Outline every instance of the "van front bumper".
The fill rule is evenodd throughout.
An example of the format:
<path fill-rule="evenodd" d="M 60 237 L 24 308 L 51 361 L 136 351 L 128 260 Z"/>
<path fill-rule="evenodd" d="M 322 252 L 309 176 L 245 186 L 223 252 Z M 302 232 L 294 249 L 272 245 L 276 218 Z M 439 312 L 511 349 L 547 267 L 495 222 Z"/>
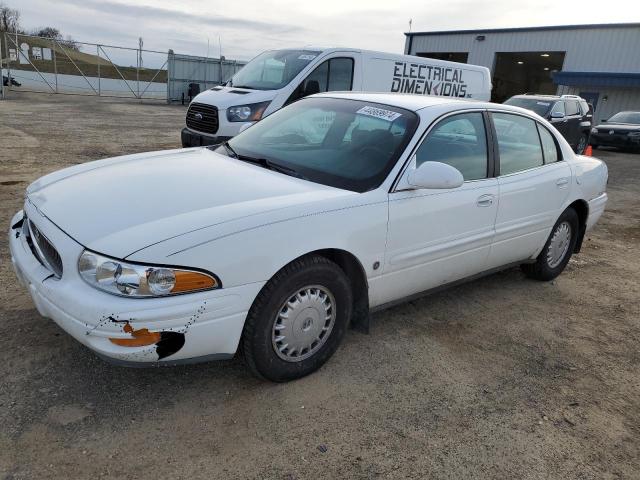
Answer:
<path fill-rule="evenodd" d="M 84 248 L 42 215 L 27 201 L 24 206 L 28 216 L 59 252 L 64 268 L 61 278 L 54 277 L 51 271 L 41 264 L 29 245 L 26 233 L 18 226 L 25 215 L 20 211 L 14 216 L 9 233 L 9 241 L 12 264 L 19 280 L 28 290 L 39 313 L 46 318 L 50 318 L 71 336 L 100 356 L 116 363 L 134 366 L 187 363 L 204 360 L 230 358 L 235 354 L 249 308 L 264 283 L 256 283 L 210 291 L 160 298 L 125 298 L 103 292 L 87 284 L 77 272 L 77 261 Z M 147 329 L 151 332 L 159 332 L 161 339 L 155 344 L 136 347 L 127 347 L 115 344 L 109 339 L 130 339 L 134 337 L 124 329 L 128 324 L 134 330 Z"/>
<path fill-rule="evenodd" d="M 215 145 L 219 144 L 232 138 L 231 136 L 215 136 L 207 135 L 195 132 L 185 127 L 181 132 L 181 141 L 184 148 Z"/>

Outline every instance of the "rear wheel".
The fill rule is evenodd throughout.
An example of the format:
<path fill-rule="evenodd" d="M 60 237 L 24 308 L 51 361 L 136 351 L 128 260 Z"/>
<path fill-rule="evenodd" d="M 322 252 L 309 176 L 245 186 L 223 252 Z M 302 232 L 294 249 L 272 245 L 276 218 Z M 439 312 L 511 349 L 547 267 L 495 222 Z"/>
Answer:
<path fill-rule="evenodd" d="M 568 208 L 562 214 L 555 224 L 545 245 L 536 259 L 535 263 L 522 265 L 521 268 L 526 275 L 531 278 L 542 281 L 548 281 L 557 277 L 565 268 L 575 248 L 579 229 L 579 219 L 577 214 L 573 208 Z"/>
<path fill-rule="evenodd" d="M 263 288 L 254 302 L 247 317 L 241 342 L 245 360 L 252 373 L 259 377 L 277 382 L 292 380 L 309 374 L 321 367 L 336 351 L 346 331 L 352 310 L 352 293 L 348 279 L 340 267 L 324 257 L 313 255 L 296 260 L 279 271 Z"/>

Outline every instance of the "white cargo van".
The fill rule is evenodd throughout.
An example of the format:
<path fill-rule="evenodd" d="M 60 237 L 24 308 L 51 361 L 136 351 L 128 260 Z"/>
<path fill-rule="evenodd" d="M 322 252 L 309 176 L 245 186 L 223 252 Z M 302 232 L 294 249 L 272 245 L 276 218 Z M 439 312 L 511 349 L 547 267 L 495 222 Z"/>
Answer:
<path fill-rule="evenodd" d="M 303 97 L 316 93 L 330 91 L 351 91 L 391 92 L 469 98 L 485 101 L 489 101 L 492 87 L 489 70 L 484 67 L 413 56 L 344 48 L 319 48 L 307 47 L 302 49 L 287 49 L 266 51 L 253 59 L 239 71 L 223 86 L 218 86 L 198 94 L 190 104 L 186 117 L 186 126 L 182 131 L 182 145 L 186 147 L 220 143 L 236 135 L 246 126 Z"/>

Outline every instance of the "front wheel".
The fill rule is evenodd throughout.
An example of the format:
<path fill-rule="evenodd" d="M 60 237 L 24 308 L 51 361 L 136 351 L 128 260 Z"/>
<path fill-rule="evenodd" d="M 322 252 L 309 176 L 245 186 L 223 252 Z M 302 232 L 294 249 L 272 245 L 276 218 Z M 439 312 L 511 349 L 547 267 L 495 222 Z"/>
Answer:
<path fill-rule="evenodd" d="M 336 351 L 346 331 L 352 310 L 352 294 L 349 282 L 343 270 L 325 257 L 313 255 L 297 259 L 279 271 L 263 288 L 249 311 L 241 340 L 246 364 L 256 376 L 276 382 L 288 381 L 308 375 L 321 367 Z"/>
<path fill-rule="evenodd" d="M 521 267 L 524 273 L 531 278 L 542 281 L 548 281 L 557 277 L 565 268 L 575 248 L 579 226 L 579 219 L 577 214 L 573 208 L 568 208 L 562 214 L 555 224 L 545 245 L 536 259 L 535 263 L 529 264 L 523 264 Z"/>

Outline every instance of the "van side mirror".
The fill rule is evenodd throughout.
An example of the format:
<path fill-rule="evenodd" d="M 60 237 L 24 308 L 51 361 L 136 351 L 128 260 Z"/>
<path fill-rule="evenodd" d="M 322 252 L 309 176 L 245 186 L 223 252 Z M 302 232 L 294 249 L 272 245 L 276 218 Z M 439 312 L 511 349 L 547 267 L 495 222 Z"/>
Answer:
<path fill-rule="evenodd" d="M 551 118 L 560 119 L 565 117 L 565 115 L 561 112 L 556 111 L 551 113 Z"/>
<path fill-rule="evenodd" d="M 461 172 L 455 168 L 445 163 L 428 161 L 423 163 L 419 166 L 409 171 L 407 178 L 407 183 L 413 187 L 429 189 L 448 189 L 460 187 L 464 182 L 463 176 Z"/>

